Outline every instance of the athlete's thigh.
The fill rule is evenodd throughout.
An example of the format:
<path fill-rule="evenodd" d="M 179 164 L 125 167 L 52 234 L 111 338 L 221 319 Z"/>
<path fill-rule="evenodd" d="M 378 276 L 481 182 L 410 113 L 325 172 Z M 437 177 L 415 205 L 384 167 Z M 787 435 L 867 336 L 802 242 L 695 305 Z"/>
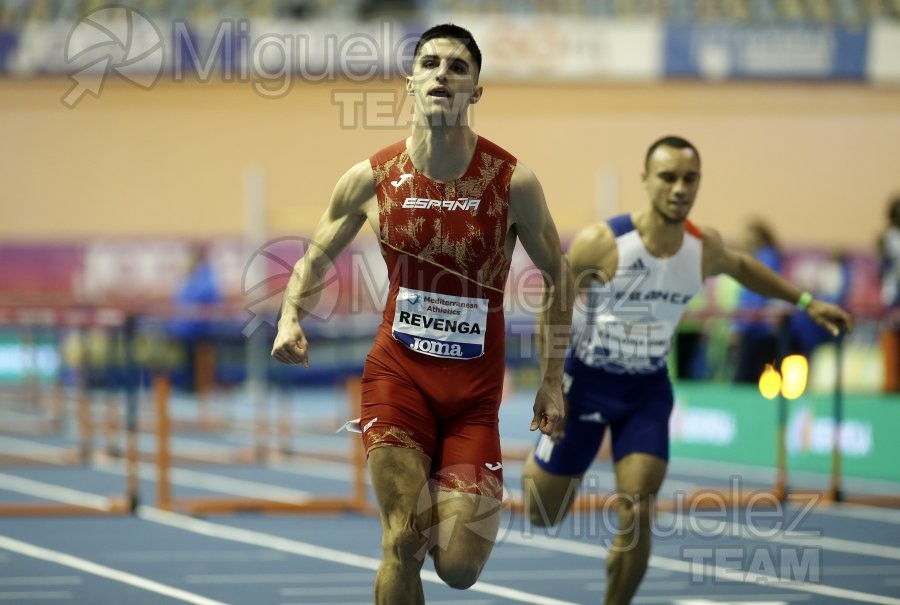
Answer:
<path fill-rule="evenodd" d="M 606 427 L 599 412 L 595 409 L 584 405 L 578 394 L 570 391 L 568 398 L 568 410 L 564 434 L 557 442 L 546 435 L 539 436 L 537 445 L 526 461 L 522 478 L 522 490 L 526 514 L 533 523 L 543 526 L 553 526 L 561 522 L 570 510 L 577 496 L 583 476 L 595 459 L 604 435 Z"/>
<path fill-rule="evenodd" d="M 674 398 L 670 381 L 664 374 L 644 377 L 644 383 L 637 386 L 628 395 L 630 403 L 628 411 L 611 422 L 611 430 L 613 459 L 617 462 L 632 454 L 638 453 L 652 455 L 666 462 L 669 456 L 669 422 L 674 403 Z"/>
<path fill-rule="evenodd" d="M 454 418 L 439 423 L 437 452 L 432 467 L 432 477 L 438 490 L 457 491 L 488 496 L 498 499 L 503 499 L 503 473 L 497 410 L 499 401 L 486 401 L 481 404 L 475 404 L 467 411 Z"/>
<path fill-rule="evenodd" d="M 404 449 L 414 449 L 431 458 L 435 456 L 437 441 L 437 419 L 420 389 L 396 368 L 374 355 L 367 358 L 362 384 L 361 423 L 366 451 L 370 453 L 382 447 L 389 446 Z"/>
<path fill-rule="evenodd" d="M 666 475 L 668 461 L 657 456 L 640 452 L 630 454 L 615 462 L 614 468 L 615 472 L 617 491 L 627 496 L 647 496 L 657 494 Z"/>
<path fill-rule="evenodd" d="M 429 540 L 437 566 L 474 564 L 480 568 L 490 555 L 500 526 L 503 510 L 503 502 L 495 497 L 468 492 L 439 489 L 432 494 L 435 504 L 431 520 L 431 534 Z"/>
<path fill-rule="evenodd" d="M 412 525 L 419 527 L 426 527 L 430 524 L 431 496 L 429 485 L 429 476 L 432 459 L 415 449 L 387 446 L 383 446 L 370 451 L 368 459 L 368 467 L 374 491 L 384 520 L 388 526 L 397 527 Z"/>
<path fill-rule="evenodd" d="M 547 473 L 560 476 L 582 476 L 591 465 L 596 457 L 606 430 L 605 408 L 607 403 L 584 384 L 585 380 L 575 377 L 566 393 L 567 415 L 562 437 L 555 439 L 543 434 L 539 437 L 534 452 L 529 461 Z"/>
<path fill-rule="evenodd" d="M 522 493 L 524 513 L 532 523 L 544 527 L 551 527 L 560 523 L 570 511 L 577 497 L 583 475 L 581 473 L 572 475 L 564 474 L 557 474 L 544 469 L 537 463 L 533 451 L 526 459 L 522 474 Z"/>

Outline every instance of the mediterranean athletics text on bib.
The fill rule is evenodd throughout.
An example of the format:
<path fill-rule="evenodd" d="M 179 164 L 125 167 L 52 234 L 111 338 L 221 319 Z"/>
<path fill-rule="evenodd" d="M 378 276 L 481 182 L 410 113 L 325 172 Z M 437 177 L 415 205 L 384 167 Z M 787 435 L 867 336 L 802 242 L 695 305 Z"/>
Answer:
<path fill-rule="evenodd" d="M 488 306 L 488 299 L 450 296 L 401 287 L 397 296 L 392 329 L 393 337 L 414 351 L 436 357 L 452 359 L 470 359 L 480 357 L 484 352 L 484 343 Z"/>

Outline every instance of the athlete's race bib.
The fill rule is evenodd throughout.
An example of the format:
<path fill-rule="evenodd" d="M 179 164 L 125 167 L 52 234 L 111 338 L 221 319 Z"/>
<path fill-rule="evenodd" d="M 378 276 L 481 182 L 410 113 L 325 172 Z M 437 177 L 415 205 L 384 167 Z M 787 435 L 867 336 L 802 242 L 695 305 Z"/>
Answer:
<path fill-rule="evenodd" d="M 612 373 L 653 373 L 665 366 L 670 348 L 673 325 L 669 322 L 654 322 L 636 323 L 608 322 L 602 321 L 584 327 L 591 332 L 583 335 L 576 348 L 576 353 L 583 362 L 592 367 L 600 367 Z"/>
<path fill-rule="evenodd" d="M 488 299 L 460 297 L 432 293 L 401 287 L 397 296 L 392 331 L 393 337 L 414 351 L 436 357 L 455 359 L 471 359 L 483 355 L 488 305 Z"/>

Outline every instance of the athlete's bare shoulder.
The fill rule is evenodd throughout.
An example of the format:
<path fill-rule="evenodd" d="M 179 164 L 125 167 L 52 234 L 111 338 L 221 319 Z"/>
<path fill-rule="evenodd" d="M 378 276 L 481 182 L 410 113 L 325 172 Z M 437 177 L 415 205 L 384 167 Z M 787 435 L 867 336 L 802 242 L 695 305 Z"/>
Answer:
<path fill-rule="evenodd" d="M 360 210 L 375 197 L 375 181 L 371 166 L 368 160 L 363 160 L 353 165 L 341 176 L 336 185 L 333 196 L 333 203 L 343 206 L 347 211 Z"/>
<path fill-rule="evenodd" d="M 567 254 L 571 268 L 576 277 L 576 286 L 581 287 L 585 286 L 590 279 L 595 279 L 603 283 L 609 281 L 615 273 L 618 257 L 614 233 L 605 221 L 600 221 L 587 226 L 580 230 L 572 240 Z"/>
<path fill-rule="evenodd" d="M 732 273 L 736 270 L 739 254 L 725 244 L 724 240 L 718 230 L 708 226 L 697 226 L 702 244 L 702 273 L 703 279 L 724 273 Z"/>
<path fill-rule="evenodd" d="M 510 190 L 509 201 L 513 219 L 519 218 L 524 219 L 540 211 L 542 206 L 546 203 L 540 182 L 534 172 L 522 163 L 517 162 L 510 179 Z"/>

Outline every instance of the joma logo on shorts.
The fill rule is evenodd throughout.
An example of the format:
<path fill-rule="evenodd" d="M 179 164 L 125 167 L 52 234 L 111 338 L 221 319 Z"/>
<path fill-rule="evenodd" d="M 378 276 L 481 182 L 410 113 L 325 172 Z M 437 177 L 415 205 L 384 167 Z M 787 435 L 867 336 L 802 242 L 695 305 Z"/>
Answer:
<path fill-rule="evenodd" d="M 439 208 L 449 210 L 477 211 L 481 199 L 460 198 L 456 200 L 438 200 L 423 198 L 417 198 L 409 197 L 404 200 L 402 207 L 405 209 L 422 209 Z"/>
<path fill-rule="evenodd" d="M 462 357 L 462 347 L 458 344 L 451 344 L 431 340 L 414 337 L 410 349 L 420 352 L 438 356 L 451 357 Z"/>

